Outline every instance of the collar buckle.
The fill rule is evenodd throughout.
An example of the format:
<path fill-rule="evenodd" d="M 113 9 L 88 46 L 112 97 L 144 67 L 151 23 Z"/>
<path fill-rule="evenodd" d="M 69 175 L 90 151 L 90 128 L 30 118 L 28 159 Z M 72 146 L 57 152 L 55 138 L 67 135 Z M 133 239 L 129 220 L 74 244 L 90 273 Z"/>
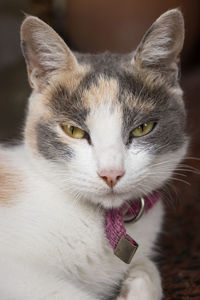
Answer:
<path fill-rule="evenodd" d="M 130 208 L 131 210 L 131 206 L 127 205 L 127 207 L 124 211 L 123 214 L 123 218 L 125 223 L 132 222 L 134 223 L 139 220 L 142 216 L 145 210 L 145 201 L 143 197 L 141 197 L 140 200 L 140 207 L 136 210 L 137 214 L 129 215 L 127 214 L 129 210 Z"/>

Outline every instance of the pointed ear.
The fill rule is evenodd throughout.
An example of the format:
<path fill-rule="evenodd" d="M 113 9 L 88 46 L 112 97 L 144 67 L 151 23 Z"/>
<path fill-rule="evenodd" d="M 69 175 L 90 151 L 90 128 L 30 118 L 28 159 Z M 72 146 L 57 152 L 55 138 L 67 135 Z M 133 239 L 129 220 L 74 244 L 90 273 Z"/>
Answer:
<path fill-rule="evenodd" d="M 163 14 L 157 19 L 146 33 L 142 40 L 137 49 L 133 60 L 139 67 L 151 69 L 171 76 L 172 75 L 177 77 L 178 72 L 178 68 L 179 56 L 183 46 L 184 38 L 184 22 L 182 14 L 178 9 L 170 10 Z"/>
<path fill-rule="evenodd" d="M 34 89 L 39 90 L 46 84 L 47 84 L 49 79 L 56 71 L 65 69 L 67 71 L 73 70 L 78 64 L 76 58 L 64 42 L 54 30 L 48 25 L 36 17 L 28 16 L 23 23 L 21 27 L 21 43 L 22 49 L 25 59 L 27 66 L 28 75 L 30 84 Z"/>

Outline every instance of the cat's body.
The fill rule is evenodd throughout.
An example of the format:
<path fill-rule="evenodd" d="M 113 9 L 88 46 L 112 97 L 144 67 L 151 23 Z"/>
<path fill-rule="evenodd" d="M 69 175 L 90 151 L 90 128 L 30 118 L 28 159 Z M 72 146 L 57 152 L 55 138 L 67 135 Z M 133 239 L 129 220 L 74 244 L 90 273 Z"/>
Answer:
<path fill-rule="evenodd" d="M 23 148 L 17 148 L 11 155 L 7 152 L 9 170 L 15 177 L 9 179 L 14 196 L 0 209 L 0 226 L 7 229 L 1 231 L 1 241 L 4 245 L 4 249 L 1 249 L 1 279 L 0 283 L 1 299 L 66 299 L 67 290 L 72 299 L 83 299 L 77 289 L 82 288 L 89 293 L 97 293 L 98 297 L 90 299 L 106 299 L 114 293 L 125 277 L 125 273 L 130 267 L 115 256 L 105 236 L 104 227 L 105 221 L 103 211 L 92 205 L 76 201 L 71 197 L 62 192 L 33 170 L 27 159 Z M 162 210 L 160 202 L 146 216 L 133 226 L 128 225 L 128 231 L 142 247 L 135 256 L 133 263 L 137 264 L 141 260 L 152 253 L 152 248 L 162 220 Z M 74 285 L 77 290 L 77 296 L 71 296 L 68 281 Z M 5 155 L 1 151 L 1 159 Z M 148 230 L 153 227 L 153 231 Z"/>
<path fill-rule="evenodd" d="M 135 223 L 127 223 L 127 232 L 138 242 L 139 246 L 130 266 L 126 264 L 114 255 L 105 232 L 105 210 L 115 207 L 119 207 L 126 201 L 147 195 L 160 188 L 168 179 L 186 152 L 187 142 L 184 132 L 185 113 L 182 98 L 182 93 L 177 80 L 177 58 L 182 47 L 184 30 L 182 17 L 180 11 L 172 10 L 156 21 L 134 54 L 125 56 L 106 53 L 102 55 L 73 55 L 60 38 L 46 25 L 35 17 L 28 17 L 22 27 L 22 43 L 28 67 L 29 80 L 34 90 L 30 98 L 29 107 L 25 130 L 25 143 L 17 148 L 0 148 L 0 300 L 7 300 L 65 300 L 95 300 L 116 298 L 115 293 L 122 288 L 118 299 L 153 300 L 160 300 L 162 296 L 160 277 L 156 267 L 150 260 L 163 217 L 163 210 L 161 200 L 157 203 Z M 154 124 L 148 134 L 134 139 L 129 133 L 143 123 Z M 85 138 L 75 138 L 66 134 L 65 124 L 79 127 Z M 173 32 L 175 27 L 178 33 Z"/>

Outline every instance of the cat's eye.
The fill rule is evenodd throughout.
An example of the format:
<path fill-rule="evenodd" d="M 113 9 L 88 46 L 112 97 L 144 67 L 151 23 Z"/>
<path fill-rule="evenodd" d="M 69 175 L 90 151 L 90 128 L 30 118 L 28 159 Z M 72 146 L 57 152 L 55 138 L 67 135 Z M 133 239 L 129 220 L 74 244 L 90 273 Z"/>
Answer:
<path fill-rule="evenodd" d="M 64 132 L 69 136 L 76 139 L 83 139 L 85 137 L 86 133 L 85 131 L 77 127 L 70 125 L 61 124 L 63 125 L 61 126 Z"/>
<path fill-rule="evenodd" d="M 150 122 L 142 124 L 136 128 L 132 131 L 132 136 L 136 137 L 140 137 L 146 135 L 152 131 L 155 126 L 156 123 L 154 122 Z"/>

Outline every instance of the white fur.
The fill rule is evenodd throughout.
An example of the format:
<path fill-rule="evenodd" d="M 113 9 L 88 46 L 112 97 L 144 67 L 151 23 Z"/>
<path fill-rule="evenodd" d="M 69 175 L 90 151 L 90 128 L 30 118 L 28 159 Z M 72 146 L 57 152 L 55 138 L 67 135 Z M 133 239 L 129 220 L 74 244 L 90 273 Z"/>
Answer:
<path fill-rule="evenodd" d="M 121 280 L 125 279 L 123 289 L 129 290 L 128 299 L 161 300 L 161 288 L 159 274 L 154 264 L 149 261 L 153 245 L 161 226 L 163 213 L 161 202 L 157 203 L 153 209 L 146 214 L 136 224 L 127 224 L 127 231 L 140 245 L 130 267 L 119 260 L 114 254 L 105 235 L 105 224 L 104 211 L 99 204 L 105 207 L 118 206 L 128 199 L 132 199 L 157 188 L 169 178 L 176 165 L 185 153 L 185 147 L 171 154 L 154 157 L 144 149 L 135 149 L 134 144 L 126 151 L 122 142 L 122 138 L 118 133 L 120 129 L 120 115 L 118 109 L 111 111 L 102 106 L 98 110 L 98 127 L 94 121 L 97 116 L 94 112 L 88 121 L 91 127 L 91 136 L 95 136 L 93 148 L 85 140 L 75 140 L 73 148 L 76 153 L 76 159 L 60 165 L 48 162 L 41 158 L 34 158 L 28 145 L 7 150 L 11 163 L 23 174 L 25 189 L 20 194 L 16 194 L 13 205 L 0 207 L 0 294 L 2 300 L 69 299 L 98 300 L 113 294 L 112 290 Z M 112 168 L 123 166 L 126 172 L 114 189 L 114 193 L 110 192 L 109 188 L 97 174 L 98 169 L 105 167 L 104 160 Z M 112 159 L 112 154 L 120 157 L 120 159 Z"/>
<path fill-rule="evenodd" d="M 88 203 L 77 201 L 46 180 L 32 169 L 26 160 L 26 155 L 23 148 L 18 148 L 11 156 L 17 156 L 19 169 L 25 176 L 26 190 L 20 195 L 16 195 L 16 204 L 9 207 L 0 207 L 0 225 L 1 229 L 0 238 L 0 266 L 0 294 L 2 300 L 13 299 L 19 300 L 46 299 L 101 299 L 98 294 L 110 295 L 111 290 L 124 276 L 129 267 L 114 256 L 111 248 L 104 234 L 104 220 L 103 211 Z M 132 263 L 134 264 L 143 257 L 150 255 L 152 245 L 156 237 L 157 229 L 150 232 L 149 228 L 159 228 L 162 220 L 162 206 L 159 202 L 154 209 L 146 215 L 143 219 L 133 226 L 129 226 L 128 230 L 140 244 L 140 248 Z"/>

